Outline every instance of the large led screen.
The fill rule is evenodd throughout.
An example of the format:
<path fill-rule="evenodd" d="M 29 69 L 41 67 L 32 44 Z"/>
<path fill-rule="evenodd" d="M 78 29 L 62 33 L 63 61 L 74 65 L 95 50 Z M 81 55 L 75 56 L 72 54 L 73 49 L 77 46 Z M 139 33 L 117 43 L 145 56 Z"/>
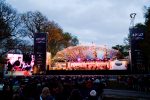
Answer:
<path fill-rule="evenodd" d="M 25 54 L 27 55 L 19 54 L 7 54 L 7 62 L 4 69 L 4 76 L 11 76 L 9 75 L 16 76 L 28 76 L 32 75 L 33 68 L 34 62 L 34 57 L 33 55 Z"/>

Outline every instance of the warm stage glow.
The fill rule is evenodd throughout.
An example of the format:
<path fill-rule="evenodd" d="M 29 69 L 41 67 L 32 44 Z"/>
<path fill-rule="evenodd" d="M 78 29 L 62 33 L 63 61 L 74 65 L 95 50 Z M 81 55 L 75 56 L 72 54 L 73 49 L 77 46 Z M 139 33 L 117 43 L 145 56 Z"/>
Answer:
<path fill-rule="evenodd" d="M 94 61 L 78 62 L 65 62 L 67 63 L 63 62 L 59 62 L 55 63 L 55 67 L 52 67 L 52 70 L 127 70 L 127 66 L 128 62 L 125 60 L 120 61 L 118 60 L 109 61 L 111 60 L 107 61 Z"/>
<path fill-rule="evenodd" d="M 125 60 L 115 60 L 117 59 L 117 55 L 121 53 L 117 50 L 111 49 L 105 48 L 107 47 L 93 46 L 80 46 L 82 45 L 78 46 L 69 47 L 63 50 L 58 52 L 54 58 L 53 60 L 54 64 L 51 69 L 52 70 L 126 70 L 127 68 L 128 61 L 124 59 Z"/>
<path fill-rule="evenodd" d="M 84 46 L 78 45 L 80 46 L 72 46 L 67 48 L 63 50 L 58 52 L 54 58 L 54 60 L 58 61 L 59 60 L 75 61 L 79 61 L 77 60 L 80 59 L 82 61 L 96 59 L 94 60 L 99 59 L 101 59 L 102 60 L 106 58 L 115 59 L 117 54 L 120 52 L 118 50 L 110 49 L 104 47 L 96 46 L 98 47 L 94 46 Z"/>

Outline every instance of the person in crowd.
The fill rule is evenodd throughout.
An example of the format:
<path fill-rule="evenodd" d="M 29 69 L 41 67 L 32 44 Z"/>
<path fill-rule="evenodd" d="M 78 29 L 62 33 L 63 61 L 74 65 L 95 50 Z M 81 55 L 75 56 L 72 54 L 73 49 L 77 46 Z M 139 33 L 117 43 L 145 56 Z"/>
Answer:
<path fill-rule="evenodd" d="M 13 93 L 12 88 L 10 85 L 11 84 L 5 84 L 3 88 L 3 93 L 2 91 L 3 95 L 3 98 L 6 98 L 3 100 L 11 100 L 12 98 Z"/>
<path fill-rule="evenodd" d="M 24 100 L 24 98 L 20 95 L 19 91 L 16 91 L 13 93 L 12 100 Z"/>
<path fill-rule="evenodd" d="M 91 90 L 87 99 L 88 100 L 101 100 L 98 96 L 96 90 Z"/>
<path fill-rule="evenodd" d="M 103 98 L 103 94 L 105 86 L 106 85 L 102 82 L 100 82 L 97 90 L 98 90 L 98 96 L 102 99 Z"/>
<path fill-rule="evenodd" d="M 40 96 L 40 100 L 56 100 L 51 96 L 50 91 L 48 87 L 44 87 L 42 90 L 42 92 Z"/>
<path fill-rule="evenodd" d="M 79 89 L 73 89 L 70 95 L 68 100 L 83 100 L 83 98 Z"/>

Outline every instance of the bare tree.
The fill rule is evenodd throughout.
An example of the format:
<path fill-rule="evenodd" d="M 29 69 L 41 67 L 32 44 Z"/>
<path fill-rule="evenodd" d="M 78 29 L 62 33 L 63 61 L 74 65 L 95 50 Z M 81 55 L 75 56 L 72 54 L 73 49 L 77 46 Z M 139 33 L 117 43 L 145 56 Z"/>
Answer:
<path fill-rule="evenodd" d="M 24 36 L 27 36 L 33 40 L 34 36 L 34 34 L 42 32 L 46 32 L 47 34 L 48 39 L 47 44 L 47 51 L 51 52 L 53 57 L 59 50 L 63 50 L 62 49 L 71 45 L 74 45 L 78 43 L 78 39 L 74 37 L 69 33 L 63 33 L 63 31 L 61 27 L 56 23 L 53 21 L 49 21 L 47 17 L 42 14 L 41 12 L 37 11 L 33 12 L 30 11 L 21 15 L 23 16 L 21 17 L 23 24 L 23 28 L 22 26 L 21 32 L 23 32 Z"/>
<path fill-rule="evenodd" d="M 17 14 L 16 10 L 14 10 L 11 6 L 4 2 L 4 0 L 1 0 L 0 3 L 0 49 L 1 47 L 0 51 L 0 55 L 2 55 L 8 51 L 9 51 L 10 47 L 10 46 L 7 45 L 9 44 L 8 41 L 9 39 L 10 41 L 14 39 L 15 39 L 16 35 L 17 37 L 17 32 L 16 32 L 18 27 L 20 23 L 19 16 L 19 14 Z M 15 44 L 14 44 L 11 42 L 12 47 L 14 47 Z"/>
<path fill-rule="evenodd" d="M 21 19 L 22 17 L 23 27 L 24 31 L 21 32 L 25 32 L 23 34 L 27 36 L 33 40 L 34 36 L 34 34 L 42 32 L 47 32 L 48 34 L 47 33 L 48 39 L 48 46 L 47 51 L 49 51 L 53 54 L 55 54 L 55 52 L 57 52 L 60 48 L 60 41 L 61 41 L 63 37 L 62 36 L 63 31 L 62 30 L 59 26 L 58 24 L 53 21 L 49 21 L 46 16 L 45 16 L 40 12 L 39 11 L 33 12 L 29 11 L 29 12 L 22 14 L 22 15 Z"/>
<path fill-rule="evenodd" d="M 48 25 L 48 19 L 43 15 L 42 14 L 42 13 L 38 11 L 34 12 L 29 11 L 29 12 L 22 14 L 22 17 L 21 17 L 23 24 L 24 32 L 23 30 L 24 34 L 25 35 L 32 39 L 34 38 L 34 34 L 38 32 L 46 32 Z"/>

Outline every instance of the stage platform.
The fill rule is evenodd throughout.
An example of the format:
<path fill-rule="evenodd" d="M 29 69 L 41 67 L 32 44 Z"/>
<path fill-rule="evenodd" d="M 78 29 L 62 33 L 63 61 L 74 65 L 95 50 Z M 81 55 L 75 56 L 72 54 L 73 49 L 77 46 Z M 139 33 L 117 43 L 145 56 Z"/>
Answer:
<path fill-rule="evenodd" d="M 6 77 L 9 76 L 31 76 L 33 74 L 29 71 L 7 71 L 2 74 Z"/>
<path fill-rule="evenodd" d="M 46 71 L 46 74 L 49 75 L 126 75 L 131 74 L 129 71 L 125 70 L 49 70 L 51 71 Z"/>

